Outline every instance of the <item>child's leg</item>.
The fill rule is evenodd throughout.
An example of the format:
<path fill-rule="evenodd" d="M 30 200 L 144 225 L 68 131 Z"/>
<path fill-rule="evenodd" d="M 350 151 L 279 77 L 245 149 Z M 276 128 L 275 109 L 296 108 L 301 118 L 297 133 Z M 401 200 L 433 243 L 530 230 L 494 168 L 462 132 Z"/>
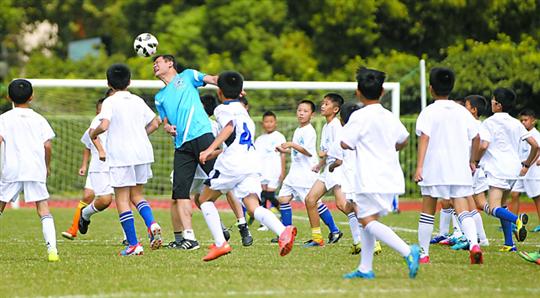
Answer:
<path fill-rule="evenodd" d="M 441 202 L 440 218 L 439 227 L 439 235 L 445 235 L 449 234 L 449 231 L 450 223 L 452 219 L 452 213 L 453 209 L 451 205 L 449 200 L 444 200 L 444 198 Z"/>
<path fill-rule="evenodd" d="M 360 236 L 362 245 L 362 249 L 360 253 L 361 257 L 360 262 L 358 267 L 358 271 L 365 273 L 371 272 L 373 269 L 373 258 L 375 243 L 376 239 L 375 236 L 369 233 L 362 227 L 360 230 Z M 358 218 L 357 221 L 358 223 Z"/>
<path fill-rule="evenodd" d="M 291 195 L 288 195 L 284 196 L 280 196 L 278 199 L 280 204 L 281 222 L 282 222 L 284 226 L 292 225 L 292 208 L 290 204 L 291 199 L 292 200 L 293 196 Z"/>
<path fill-rule="evenodd" d="M 305 200 L 305 204 L 311 228 L 312 240 L 318 243 L 324 243 L 320 226 L 320 222 L 319 217 L 321 214 L 319 209 L 328 209 L 323 205 L 317 206 L 320 199 L 327 191 L 325 186 L 323 182 L 317 179 L 306 196 Z"/>
<path fill-rule="evenodd" d="M 215 246 L 218 247 L 222 247 L 226 242 L 222 230 L 220 217 L 217 209 L 215 206 L 214 201 L 221 195 L 220 191 L 213 190 L 206 186 L 205 186 L 199 200 L 201 203 L 200 208 L 203 214 L 204 218 L 211 233 L 213 237 Z"/>
<path fill-rule="evenodd" d="M 276 192 L 276 188 L 270 188 L 269 186 L 266 190 L 266 197 L 267 201 L 270 201 L 271 205 L 271 207 L 279 208 L 279 202 L 276 197 L 275 190 Z M 267 207 L 263 206 L 264 207 L 266 208 Z"/>
<path fill-rule="evenodd" d="M 540 222 L 540 196 L 536 196 L 538 197 L 534 197 L 533 199 L 534 205 L 535 203 L 538 219 Z"/>
<path fill-rule="evenodd" d="M 5 207 L 7 203 L 2 201 L 0 201 L 0 216 L 3 214 Z"/>
<path fill-rule="evenodd" d="M 184 229 L 183 228 L 182 223 L 180 219 L 180 215 L 178 210 L 177 203 L 178 200 L 173 199 L 172 202 L 170 210 L 172 226 L 175 239 L 175 241 L 178 245 L 183 240 L 183 236 L 182 234 Z"/>
<path fill-rule="evenodd" d="M 484 244 L 488 243 L 487 237 L 484 229 L 483 222 L 482 218 L 476 207 L 476 204 L 474 199 L 472 196 L 468 196 L 470 197 L 467 197 L 468 209 L 475 223 L 477 234 L 480 241 L 481 245 L 486 245 Z"/>
<path fill-rule="evenodd" d="M 463 233 L 461 223 L 458 218 L 458 214 L 454 208 L 452 208 L 452 223 L 454 231 L 453 232 L 452 237 L 457 238 L 459 238 L 463 236 Z"/>
<path fill-rule="evenodd" d="M 434 216 L 436 208 L 437 199 L 433 198 L 430 196 L 423 196 L 423 201 L 422 210 L 420 214 L 418 230 L 418 239 L 420 247 L 423 251 L 423 256 L 429 256 L 429 247 L 434 224 Z"/>
<path fill-rule="evenodd" d="M 515 246 L 512 238 L 512 223 L 518 218 L 505 208 L 501 207 L 502 202 L 504 194 L 504 190 L 499 188 L 490 186 L 488 193 L 488 200 L 490 215 L 491 215 L 500 219 L 504 237 L 505 246 Z"/>
<path fill-rule="evenodd" d="M 284 224 L 269 210 L 259 205 L 258 198 L 256 194 L 249 194 L 243 201 L 245 206 L 248 212 L 259 222 L 267 227 L 272 231 L 279 237 L 283 232 L 285 228 Z"/>
<path fill-rule="evenodd" d="M 380 240 L 396 251 L 405 258 L 412 252 L 410 248 L 394 231 L 387 226 L 379 222 L 377 215 L 373 215 L 365 218 L 361 218 L 360 222 L 363 226 L 365 231 L 374 236 L 375 238 Z"/>
<path fill-rule="evenodd" d="M 91 216 L 95 214 L 104 210 L 109 207 L 112 201 L 112 195 L 102 195 L 104 196 L 100 196 L 89 205 L 83 209 L 82 210 L 81 214 L 84 220 L 89 221 L 90 221 Z"/>
<path fill-rule="evenodd" d="M 461 224 L 462 230 L 463 233 L 469 242 L 469 249 L 471 249 L 476 245 L 478 245 L 477 236 L 476 225 L 472 216 L 471 212 L 469 212 L 469 206 L 467 198 L 452 198 L 454 208 L 458 216 L 458 219 Z"/>
<path fill-rule="evenodd" d="M 36 201 L 36 208 L 39 218 L 40 216 L 41 221 L 43 234 L 47 248 L 48 252 L 56 252 L 56 238 L 54 222 L 53 218 L 49 210 L 47 200 Z"/>
<path fill-rule="evenodd" d="M 237 225 L 243 224 L 247 223 L 245 218 L 244 213 L 242 206 L 237 199 L 233 196 L 232 192 L 228 191 L 226 195 L 227 201 L 229 204 L 237 219 Z"/>
<path fill-rule="evenodd" d="M 117 208 L 119 214 L 120 222 L 124 231 L 126 238 L 130 246 L 134 246 L 138 244 L 138 241 L 134 224 L 134 218 L 130 206 L 130 187 L 114 187 L 115 195 L 115 200 Z"/>
<path fill-rule="evenodd" d="M 85 207 L 93 201 L 95 196 L 93 190 L 89 188 L 84 188 L 83 197 L 81 201 L 80 200 L 73 215 L 72 224 L 68 229 L 67 232 L 62 233 L 62 234 L 65 238 L 72 239 L 77 236 L 78 228 L 78 224 L 81 212 L 81 209 L 85 208 Z M 71 237 L 68 236 L 71 235 Z"/>
<path fill-rule="evenodd" d="M 513 192 L 510 192 L 511 199 L 510 208 L 511 212 L 515 214 L 519 214 L 520 202 L 520 192 L 516 192 L 512 191 Z"/>

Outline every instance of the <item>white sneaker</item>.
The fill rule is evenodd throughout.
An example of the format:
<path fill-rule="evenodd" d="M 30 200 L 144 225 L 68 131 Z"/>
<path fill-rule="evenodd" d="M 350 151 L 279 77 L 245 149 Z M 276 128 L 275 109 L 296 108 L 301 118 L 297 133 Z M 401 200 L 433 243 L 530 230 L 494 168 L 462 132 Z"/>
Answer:
<path fill-rule="evenodd" d="M 264 226 L 266 225 L 262 225 L 256 230 L 261 231 L 268 231 L 269 230 L 268 227 Z"/>
<path fill-rule="evenodd" d="M 489 241 L 486 237 L 486 239 L 482 240 L 479 241 L 479 245 L 483 247 L 484 246 L 489 246 Z"/>
<path fill-rule="evenodd" d="M 150 245 L 152 250 L 154 250 L 158 249 L 162 246 L 161 227 L 155 222 L 151 224 L 151 225 L 148 232 L 150 240 Z"/>

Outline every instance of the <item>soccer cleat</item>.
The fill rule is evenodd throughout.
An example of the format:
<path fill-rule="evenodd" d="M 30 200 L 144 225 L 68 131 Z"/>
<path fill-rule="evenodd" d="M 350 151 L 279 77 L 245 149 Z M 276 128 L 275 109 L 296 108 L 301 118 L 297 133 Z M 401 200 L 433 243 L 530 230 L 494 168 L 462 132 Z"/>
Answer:
<path fill-rule="evenodd" d="M 443 245 L 450 245 L 450 238 L 445 238 L 447 239 L 442 240 L 439 242 L 438 243 L 438 244 Z"/>
<path fill-rule="evenodd" d="M 525 260 L 533 263 L 540 259 L 540 252 L 533 252 L 529 253 L 524 251 L 521 251 L 517 254 Z"/>
<path fill-rule="evenodd" d="M 63 232 L 61 233 L 62 237 L 63 237 L 70 240 L 74 240 L 76 237 L 77 236 L 72 234 L 68 231 Z"/>
<path fill-rule="evenodd" d="M 270 242 L 273 243 L 279 243 L 279 236 L 276 237 L 271 239 Z"/>
<path fill-rule="evenodd" d="M 48 261 L 51 262 L 55 262 L 59 261 L 59 257 L 56 249 L 53 249 L 48 252 Z"/>
<path fill-rule="evenodd" d="M 293 247 L 295 238 L 297 233 L 297 228 L 294 226 L 287 226 L 284 231 L 280 235 L 278 240 L 280 256 L 284 256 L 288 254 L 289 254 Z"/>
<path fill-rule="evenodd" d="M 232 249 L 228 242 L 224 242 L 222 246 L 218 247 L 214 244 L 210 245 L 208 254 L 203 258 L 203 261 L 209 261 L 214 260 L 218 258 L 231 252 Z"/>
<path fill-rule="evenodd" d="M 267 227 L 263 225 L 262 225 L 256 230 L 259 231 L 268 231 L 269 230 L 268 227 Z"/>
<path fill-rule="evenodd" d="M 353 255 L 358 255 L 361 251 L 361 243 L 355 244 L 353 243 L 350 249 L 350 253 Z"/>
<path fill-rule="evenodd" d="M 195 240 L 183 239 L 181 243 L 179 243 L 177 247 L 174 247 L 181 250 L 195 250 L 200 248 L 198 241 Z"/>
<path fill-rule="evenodd" d="M 90 221 L 89 220 L 85 220 L 82 215 L 82 211 L 84 208 L 82 208 L 80 212 L 80 215 L 78 225 L 79 232 L 82 234 L 86 234 L 88 230 L 88 225 L 89 227 Z M 88 207 L 84 207 L 86 208 Z"/>
<path fill-rule="evenodd" d="M 483 264 L 483 255 L 479 245 L 474 245 L 470 251 L 470 258 L 471 264 Z"/>
<path fill-rule="evenodd" d="M 135 245 L 128 246 L 118 254 L 121 256 L 128 256 L 143 255 L 143 248 L 141 244 L 139 243 L 138 243 Z"/>
<path fill-rule="evenodd" d="M 526 239 L 527 235 L 526 225 L 528 222 L 528 215 L 524 213 L 523 213 L 518 216 L 518 220 L 516 222 L 516 230 L 515 235 L 518 242 L 522 242 Z"/>
<path fill-rule="evenodd" d="M 242 240 L 242 245 L 245 246 L 251 246 L 253 243 L 253 239 L 248 227 L 248 224 L 246 223 L 244 224 L 242 224 L 238 225 L 239 232 L 241 236 Z"/>
<path fill-rule="evenodd" d="M 489 241 L 487 238 L 483 240 L 479 240 L 479 245 L 482 247 L 487 246 L 485 247 L 489 246 Z"/>
<path fill-rule="evenodd" d="M 307 241 L 306 241 L 303 246 L 304 248 L 317 247 L 324 247 L 324 241 L 322 240 L 319 241 L 311 239 Z"/>
<path fill-rule="evenodd" d="M 516 246 L 515 245 L 511 246 L 504 245 L 498 250 L 501 252 L 516 252 L 517 250 Z"/>
<path fill-rule="evenodd" d="M 429 264 L 430 262 L 430 257 L 426 255 L 425 255 L 421 257 L 420 256 L 419 263 L 422 264 Z"/>
<path fill-rule="evenodd" d="M 172 241 L 167 244 L 168 245 L 163 245 L 164 248 L 171 249 L 175 249 L 179 247 L 179 243 L 175 241 Z"/>
<path fill-rule="evenodd" d="M 158 249 L 162 246 L 162 242 L 161 229 L 159 225 L 155 221 L 154 224 L 153 222 L 148 230 L 148 234 L 149 236 L 151 249 L 154 250 Z"/>
<path fill-rule="evenodd" d="M 448 239 L 448 236 L 444 235 L 439 235 L 437 236 L 436 236 L 430 240 L 430 244 L 437 244 L 444 240 Z"/>
<path fill-rule="evenodd" d="M 340 231 L 333 233 L 329 233 L 328 240 L 329 238 L 328 242 L 329 244 L 333 244 L 336 243 L 342 238 L 343 234 L 341 231 Z"/>
<path fill-rule="evenodd" d="M 536 226 L 531 232 L 537 233 L 535 232 L 540 232 L 540 225 Z"/>
<path fill-rule="evenodd" d="M 417 274 L 419 269 L 420 259 L 420 248 L 418 245 L 414 244 L 410 246 L 411 253 L 406 257 L 405 256 L 405 260 L 409 270 L 409 278 L 415 278 Z"/>
<path fill-rule="evenodd" d="M 469 248 L 469 241 L 465 238 L 460 238 L 458 242 L 452 246 L 451 247 L 452 250 L 468 250 Z"/>
<path fill-rule="evenodd" d="M 343 276 L 344 279 L 354 279 L 358 278 L 365 279 L 374 279 L 375 277 L 375 275 L 373 271 L 370 271 L 366 273 L 363 273 L 358 270 L 355 270 L 355 271 L 348 273 L 344 275 Z"/>
<path fill-rule="evenodd" d="M 382 248 L 380 243 L 379 241 L 375 241 L 374 251 L 374 255 L 377 255 L 381 253 L 382 252 Z"/>
<path fill-rule="evenodd" d="M 229 230 L 225 227 L 223 225 L 222 232 L 223 230 L 223 235 L 226 241 L 230 241 L 229 240 L 231 236 Z"/>

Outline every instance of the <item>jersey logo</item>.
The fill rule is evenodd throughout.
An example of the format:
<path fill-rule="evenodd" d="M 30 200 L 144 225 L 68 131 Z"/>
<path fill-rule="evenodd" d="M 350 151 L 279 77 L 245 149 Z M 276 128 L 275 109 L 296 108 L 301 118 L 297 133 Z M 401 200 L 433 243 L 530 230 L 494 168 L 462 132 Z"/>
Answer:
<path fill-rule="evenodd" d="M 240 137 L 239 144 L 243 145 L 247 145 L 247 150 L 249 151 L 250 148 L 254 147 L 252 140 L 252 136 L 247 125 L 248 124 L 244 122 L 243 125 L 243 131 Z"/>
<path fill-rule="evenodd" d="M 183 87 L 184 86 L 184 82 L 183 78 L 178 78 L 178 80 L 174 81 L 174 85 L 176 89 L 177 88 L 178 89 Z"/>

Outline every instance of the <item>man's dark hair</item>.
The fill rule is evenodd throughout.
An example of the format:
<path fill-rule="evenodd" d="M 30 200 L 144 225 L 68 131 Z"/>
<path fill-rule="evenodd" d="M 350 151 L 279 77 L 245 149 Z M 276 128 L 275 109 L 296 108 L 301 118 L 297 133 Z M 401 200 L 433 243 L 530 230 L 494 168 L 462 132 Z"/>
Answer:
<path fill-rule="evenodd" d="M 336 93 L 329 93 L 325 95 L 324 94 L 324 98 L 327 98 L 332 102 L 339 108 L 343 105 L 344 101 L 343 97 L 340 95 Z"/>
<path fill-rule="evenodd" d="M 219 75 L 217 84 L 226 99 L 237 99 L 242 91 L 243 89 L 243 78 L 241 74 L 237 72 L 233 71 L 225 71 L 219 74 Z"/>
<path fill-rule="evenodd" d="M 483 115 L 487 112 L 488 106 L 488 102 L 485 97 L 484 97 L 480 95 L 470 95 L 465 97 L 465 100 L 468 101 L 471 106 L 472 107 L 477 109 L 478 116 Z"/>
<path fill-rule="evenodd" d="M 205 110 L 205 111 L 209 117 L 213 115 L 214 115 L 214 111 L 218 104 L 216 97 L 210 94 L 205 94 L 200 97 L 200 99 Z"/>
<path fill-rule="evenodd" d="M 107 81 L 111 88 L 115 90 L 124 90 L 130 85 L 131 74 L 130 70 L 126 65 L 122 64 L 113 64 L 108 68 L 107 73 Z"/>
<path fill-rule="evenodd" d="M 11 100 L 16 104 L 23 104 L 30 100 L 32 96 L 33 92 L 33 88 L 31 83 L 27 80 L 23 79 L 16 79 L 11 82 L 8 87 L 8 95 Z"/>
<path fill-rule="evenodd" d="M 274 112 L 270 111 L 265 111 L 262 117 L 263 121 L 265 117 L 274 117 L 276 120 L 277 118 Z"/>
<path fill-rule="evenodd" d="M 298 105 L 299 106 L 301 104 L 308 104 L 311 108 L 313 114 L 316 110 L 316 106 L 313 101 L 309 100 L 301 100 Z"/>
<path fill-rule="evenodd" d="M 360 109 L 360 107 L 358 104 L 351 102 L 347 102 L 343 104 L 340 111 L 340 117 L 344 124 L 346 124 L 349 120 L 353 112 Z"/>
<path fill-rule="evenodd" d="M 385 73 L 377 70 L 361 67 L 357 70 L 356 79 L 358 84 L 357 88 L 367 100 L 375 100 L 379 99 L 382 94 L 383 90 L 383 84 L 386 77 Z"/>
<path fill-rule="evenodd" d="M 439 67 L 431 68 L 429 82 L 436 96 L 448 96 L 454 88 L 455 78 L 455 74 L 451 69 L 447 68 Z"/>
<path fill-rule="evenodd" d="M 520 117 L 522 116 L 526 116 L 536 119 L 536 113 L 534 112 L 535 111 L 529 108 L 525 108 L 527 109 L 524 109 L 520 112 L 518 116 Z"/>
<path fill-rule="evenodd" d="M 495 89 L 493 93 L 493 97 L 494 97 L 496 101 L 502 105 L 502 110 L 506 112 L 513 108 L 515 103 L 516 98 L 516 94 L 512 90 L 507 88 L 500 87 L 496 89 Z"/>

